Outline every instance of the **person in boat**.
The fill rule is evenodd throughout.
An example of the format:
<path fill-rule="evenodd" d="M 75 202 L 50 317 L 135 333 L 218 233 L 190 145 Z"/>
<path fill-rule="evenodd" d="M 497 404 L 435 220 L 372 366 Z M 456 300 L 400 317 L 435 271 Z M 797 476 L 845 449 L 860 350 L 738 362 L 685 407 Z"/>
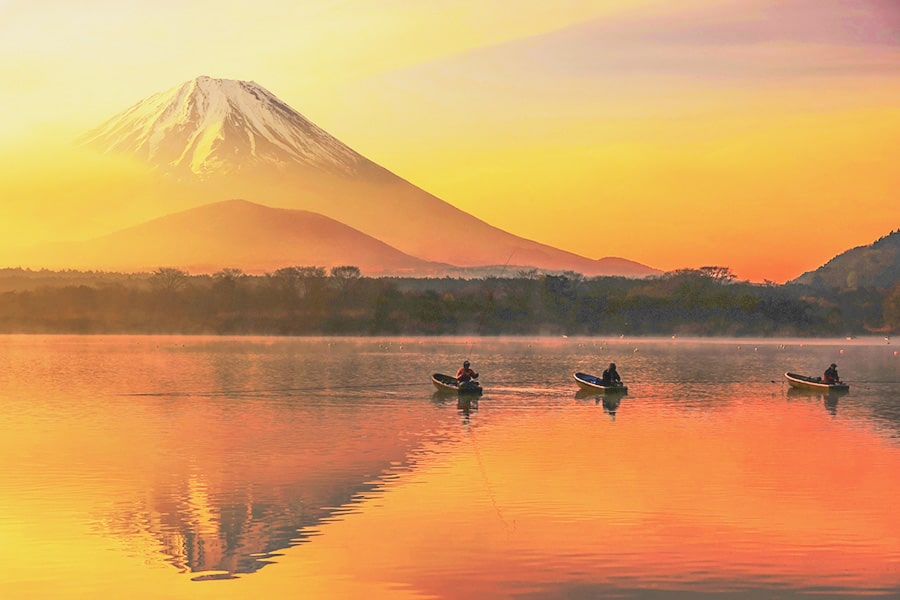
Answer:
<path fill-rule="evenodd" d="M 470 368 L 470 362 L 467 360 L 465 360 L 462 367 L 458 371 L 456 376 L 460 383 L 466 382 L 475 379 L 479 376 L 477 372 Z"/>
<path fill-rule="evenodd" d="M 824 373 L 823 381 L 827 384 L 832 385 L 841 383 L 838 373 L 836 364 L 832 363 Z"/>
<path fill-rule="evenodd" d="M 601 385 L 606 386 L 611 386 L 622 385 L 622 381 L 616 367 L 615 363 L 610 363 L 609 367 L 602 372 Z"/>

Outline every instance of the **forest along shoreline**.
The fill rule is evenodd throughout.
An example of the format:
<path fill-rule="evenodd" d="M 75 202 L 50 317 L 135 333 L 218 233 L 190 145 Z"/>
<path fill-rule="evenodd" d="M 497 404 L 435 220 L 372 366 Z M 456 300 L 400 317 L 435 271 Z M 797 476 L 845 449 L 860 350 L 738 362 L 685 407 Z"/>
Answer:
<path fill-rule="evenodd" d="M 724 267 L 679 270 L 650 278 L 599 277 L 587 278 L 573 272 L 551 273 L 519 271 L 507 277 L 455 278 L 364 277 L 354 265 L 331 268 L 295 266 L 253 276 L 238 269 L 224 269 L 213 274 L 192 275 L 180 269 L 160 268 L 150 273 L 121 273 L 0 269 L 0 333 L 108 334 L 113 333 L 268 335 L 653 335 L 815 337 L 888 334 L 900 332 L 900 285 L 885 288 L 740 282 Z"/>

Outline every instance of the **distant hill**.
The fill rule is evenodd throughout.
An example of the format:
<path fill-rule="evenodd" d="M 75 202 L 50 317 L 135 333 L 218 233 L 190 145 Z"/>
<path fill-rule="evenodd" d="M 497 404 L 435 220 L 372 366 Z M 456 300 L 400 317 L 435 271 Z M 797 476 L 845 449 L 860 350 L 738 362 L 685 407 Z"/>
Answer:
<path fill-rule="evenodd" d="M 900 230 L 893 232 L 870 245 L 857 247 L 840 254 L 818 269 L 805 273 L 790 283 L 804 284 L 822 288 L 855 288 L 862 287 L 889 288 L 900 281 Z"/>
<path fill-rule="evenodd" d="M 92 240 L 51 244 L 38 247 L 20 256 L 21 265 L 27 267 L 113 270 L 126 272 L 151 271 L 160 267 L 178 267 L 194 273 L 213 272 L 226 268 L 239 268 L 249 273 L 270 272 L 282 267 L 299 265 L 329 267 L 345 265 L 358 266 L 366 276 L 422 274 L 442 274 L 446 266 L 412 257 L 359 231 L 320 214 L 302 210 L 272 208 L 241 200 L 230 200 L 206 205 L 163 217 Z"/>

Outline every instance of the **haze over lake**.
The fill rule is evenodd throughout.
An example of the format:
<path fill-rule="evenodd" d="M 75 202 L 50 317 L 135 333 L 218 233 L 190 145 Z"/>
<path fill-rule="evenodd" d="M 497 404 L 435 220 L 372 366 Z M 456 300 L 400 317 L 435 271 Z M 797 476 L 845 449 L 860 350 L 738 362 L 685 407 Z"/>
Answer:
<path fill-rule="evenodd" d="M 326 338 L 123 336 L 0 336 L 0 448 L 6 460 L 0 482 L 0 598 L 258 598 L 267 597 L 366 598 L 751 597 L 884 596 L 900 595 L 900 401 L 900 357 L 889 340 L 710 340 L 599 338 Z M 465 357 L 480 371 L 485 394 L 474 404 L 436 393 L 429 379 L 432 372 L 454 373 Z M 818 375 L 834 361 L 851 392 L 839 396 L 791 392 L 782 378 L 785 371 Z M 572 379 L 573 371 L 598 373 L 613 360 L 630 390 L 622 398 L 583 394 Z"/>

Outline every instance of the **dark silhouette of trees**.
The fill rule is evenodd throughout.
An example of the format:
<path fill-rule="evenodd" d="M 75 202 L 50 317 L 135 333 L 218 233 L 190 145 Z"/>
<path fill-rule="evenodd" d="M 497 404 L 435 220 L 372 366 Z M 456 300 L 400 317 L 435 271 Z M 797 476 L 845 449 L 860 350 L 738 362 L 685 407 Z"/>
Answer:
<path fill-rule="evenodd" d="M 885 328 L 892 332 L 900 331 L 900 283 L 896 283 L 884 299 L 882 308 Z"/>
<path fill-rule="evenodd" d="M 322 267 L 308 266 L 296 267 L 299 279 L 302 296 L 310 299 L 314 301 L 320 299 L 326 283 L 326 270 Z"/>
<path fill-rule="evenodd" d="M 355 266 L 340 266 L 331 268 L 330 276 L 335 286 L 339 291 L 344 292 L 348 291 L 361 277 L 361 272 L 359 268 Z"/>
<path fill-rule="evenodd" d="M 179 269 L 162 267 L 153 272 L 151 282 L 155 286 L 166 295 L 172 295 L 180 289 L 187 283 L 189 276 L 187 272 Z"/>
<path fill-rule="evenodd" d="M 509 278 L 458 279 L 450 278 L 367 278 L 354 266 L 333 267 L 330 271 L 314 266 L 293 266 L 254 276 L 232 268 L 207 275 L 191 275 L 179 269 L 165 268 L 142 274 L 0 271 L 0 331 L 21 333 L 183 333 L 303 335 L 452 335 L 539 335 L 633 335 L 828 336 L 900 331 L 900 283 L 890 287 L 823 288 L 797 284 L 784 285 L 740 283 L 726 267 L 679 270 L 646 280 L 617 277 L 586 278 L 578 274 L 526 271 Z"/>
<path fill-rule="evenodd" d="M 300 272 L 298 267 L 283 267 L 266 276 L 269 284 L 282 302 L 288 306 L 293 308 L 299 300 L 300 296 Z"/>

